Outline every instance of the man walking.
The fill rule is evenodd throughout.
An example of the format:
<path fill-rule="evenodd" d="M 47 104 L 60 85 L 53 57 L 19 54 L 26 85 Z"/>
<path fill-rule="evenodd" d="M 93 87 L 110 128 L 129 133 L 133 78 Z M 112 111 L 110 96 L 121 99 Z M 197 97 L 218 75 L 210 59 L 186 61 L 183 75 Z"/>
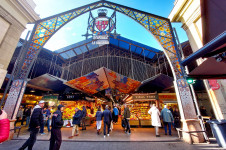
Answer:
<path fill-rule="evenodd" d="M 82 130 L 86 130 L 86 124 L 85 126 L 86 119 L 87 111 L 85 106 L 83 106 L 82 115 Z"/>
<path fill-rule="evenodd" d="M 169 135 L 172 136 L 171 131 L 171 125 L 173 121 L 174 121 L 173 116 L 170 110 L 168 109 L 167 108 L 167 104 L 166 106 L 165 104 L 164 109 L 162 109 L 161 114 L 161 118 L 162 116 L 165 131 L 165 135 L 167 135 L 167 127 L 168 125 Z"/>
<path fill-rule="evenodd" d="M 63 123 L 62 114 L 64 106 L 62 105 L 58 105 L 58 110 L 53 113 L 52 122 L 52 127 L 51 131 L 50 144 L 49 150 L 59 150 L 62 142 L 61 128 L 62 128 L 64 121 Z"/>
<path fill-rule="evenodd" d="M 128 133 L 129 130 L 129 135 L 131 133 L 130 124 L 129 125 L 130 115 L 130 111 L 128 107 L 126 106 L 128 105 L 124 105 L 124 117 L 126 125 L 126 129 L 125 133 Z"/>
<path fill-rule="evenodd" d="M 112 118 L 112 114 L 110 110 L 109 109 L 108 111 L 109 107 L 110 106 L 106 105 L 105 110 L 103 112 L 102 117 L 104 117 L 104 139 L 106 136 L 106 125 L 108 127 L 107 136 L 109 136 L 111 122 Z"/>
<path fill-rule="evenodd" d="M 14 126 L 16 126 L 17 122 L 21 119 L 21 125 L 23 125 L 23 108 L 24 107 L 20 106 L 17 114 L 16 119 Z"/>
<path fill-rule="evenodd" d="M 31 112 L 31 107 L 30 107 L 26 110 L 25 114 L 26 118 L 26 126 L 28 126 L 30 122 Z"/>
<path fill-rule="evenodd" d="M 28 150 L 32 150 L 33 146 L 36 141 L 37 135 L 39 131 L 40 126 L 42 126 L 43 122 L 43 114 L 42 109 L 44 106 L 44 102 L 45 101 L 41 100 L 38 105 L 37 104 L 34 108 L 34 110 L 32 114 L 29 127 L 30 133 L 30 137 L 28 139 L 19 150 L 24 150 L 27 146 L 28 148 Z"/>
<path fill-rule="evenodd" d="M 118 122 L 118 118 L 119 112 L 117 106 L 114 106 L 113 112 L 115 117 L 114 116 L 113 122 L 116 123 Z"/>
<path fill-rule="evenodd" d="M 75 108 L 75 113 L 73 117 L 73 123 L 72 121 L 73 126 L 72 131 L 72 136 L 69 137 L 69 139 L 73 138 L 74 136 L 78 136 L 79 134 L 79 129 L 80 121 L 82 117 L 83 113 L 82 115 L 82 111 L 77 108 Z M 75 133 L 76 131 L 76 135 Z"/>
<path fill-rule="evenodd" d="M 156 137 L 160 137 L 159 132 L 159 127 L 161 127 L 161 123 L 160 119 L 159 115 L 160 117 L 160 113 L 158 109 L 155 105 L 156 104 L 151 104 L 151 107 L 149 111 L 148 112 L 151 116 L 152 126 L 156 127 L 155 128 L 156 133 Z"/>
<path fill-rule="evenodd" d="M 51 112 L 50 111 L 51 107 L 49 106 L 46 110 L 46 121 L 48 132 L 52 131 L 50 129 L 50 122 Z"/>

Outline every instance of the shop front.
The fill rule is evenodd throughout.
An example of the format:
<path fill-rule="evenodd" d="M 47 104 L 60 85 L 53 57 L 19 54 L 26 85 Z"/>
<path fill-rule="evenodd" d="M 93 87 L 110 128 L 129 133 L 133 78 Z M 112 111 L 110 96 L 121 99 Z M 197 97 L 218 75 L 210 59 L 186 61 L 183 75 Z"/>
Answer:
<path fill-rule="evenodd" d="M 72 120 L 75 113 L 75 108 L 78 108 L 79 110 L 83 110 L 83 106 L 85 106 L 86 110 L 87 110 L 86 123 L 87 126 L 91 125 L 95 120 L 95 115 L 99 107 L 101 107 L 103 110 L 103 106 L 104 100 L 99 99 L 95 98 L 82 97 L 84 98 L 82 99 L 78 99 L 74 97 L 77 97 L 72 95 L 68 95 L 63 99 L 65 100 L 59 100 L 59 104 L 61 104 L 65 106 L 63 113 L 64 126 L 69 127 L 73 126 L 72 125 Z"/>
<path fill-rule="evenodd" d="M 156 104 L 157 107 L 159 103 L 157 99 L 157 94 L 155 93 L 137 93 L 132 95 L 126 99 L 126 103 L 130 109 L 131 114 L 130 121 L 130 125 L 133 126 L 140 127 L 144 127 L 151 126 L 151 117 L 148 113 L 148 111 L 150 108 L 150 104 Z"/>

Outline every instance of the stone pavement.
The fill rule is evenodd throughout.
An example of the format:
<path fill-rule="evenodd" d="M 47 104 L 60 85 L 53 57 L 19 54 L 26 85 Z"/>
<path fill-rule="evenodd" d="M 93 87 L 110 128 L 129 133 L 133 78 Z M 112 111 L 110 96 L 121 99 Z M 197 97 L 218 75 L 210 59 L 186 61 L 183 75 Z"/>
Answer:
<path fill-rule="evenodd" d="M 223 149 L 217 146 L 216 140 L 210 144 L 205 143 L 189 145 L 178 139 L 177 132 L 174 130 L 172 130 L 172 136 L 164 135 L 164 129 L 160 127 L 160 133 L 161 137 L 155 137 L 154 128 L 132 128 L 132 132 L 131 135 L 125 134 L 125 133 L 119 124 L 114 126 L 114 128 L 109 137 L 103 138 L 103 134 L 99 135 L 96 134 L 95 123 L 91 126 L 87 127 L 87 130 L 81 131 L 79 136 L 72 139 L 67 139 L 71 134 L 72 128 L 62 128 L 63 141 L 62 143 L 61 150 L 78 150 L 76 149 L 83 150 L 129 150 L 164 150 L 168 149 L 177 150 L 193 150 L 216 149 Z M 13 140 L 5 142 L 0 145 L 0 150 L 17 150 L 25 141 L 29 137 L 29 133 L 26 127 L 23 127 L 20 135 L 17 139 L 16 134 Z M 50 133 L 45 135 L 38 135 L 37 141 L 34 146 L 33 150 L 48 150 L 49 144 Z"/>
<path fill-rule="evenodd" d="M 200 144 L 190 145 L 180 141 L 176 142 L 148 142 L 85 142 L 67 141 L 63 141 L 60 150 L 222 150 L 224 149 L 218 147 L 217 144 Z M 4 144 L 0 144 L 0 150 L 18 150 L 18 148 L 26 141 L 24 140 L 12 140 L 2 143 Z M 42 141 L 38 140 L 35 144 L 33 148 L 33 150 L 48 150 L 49 148 L 49 141 Z"/>
<path fill-rule="evenodd" d="M 132 128 L 131 134 L 130 135 L 126 134 L 125 133 L 123 129 L 120 124 L 118 124 L 114 125 L 114 128 L 112 132 L 110 132 L 110 137 L 104 138 L 103 139 L 103 134 L 99 135 L 96 134 L 95 124 L 90 125 L 92 126 L 87 126 L 87 130 L 81 130 L 79 131 L 80 135 L 77 137 L 72 138 L 74 139 L 68 139 L 69 135 L 70 137 L 72 133 L 72 127 L 68 128 L 64 127 L 62 129 L 62 137 L 63 141 L 153 141 L 162 141 L 173 142 L 178 141 L 178 137 L 177 133 L 173 128 L 172 131 L 172 136 L 166 135 L 164 133 L 164 129 L 160 127 L 160 133 L 161 137 L 156 137 L 155 134 L 154 128 Z M 24 139 L 28 139 L 29 135 L 29 132 L 28 132 L 26 127 L 23 127 L 21 131 L 20 136 L 17 138 L 15 133 L 14 139 Z M 50 132 L 49 134 L 47 131 L 45 126 L 45 135 L 41 135 L 39 134 L 37 138 L 39 140 L 49 140 L 50 136 Z M 102 127 L 103 129 L 103 124 Z"/>

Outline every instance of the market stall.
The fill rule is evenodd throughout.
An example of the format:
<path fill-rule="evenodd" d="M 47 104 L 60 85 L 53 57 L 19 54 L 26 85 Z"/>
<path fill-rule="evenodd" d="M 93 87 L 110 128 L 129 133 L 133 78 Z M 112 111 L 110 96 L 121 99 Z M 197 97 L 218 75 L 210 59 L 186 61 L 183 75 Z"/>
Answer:
<path fill-rule="evenodd" d="M 97 100 L 98 101 L 93 101 L 91 102 L 83 100 L 78 100 L 80 101 L 60 101 L 60 105 L 61 104 L 65 106 L 63 114 L 64 126 L 72 126 L 72 119 L 75 113 L 75 108 L 77 108 L 81 110 L 84 109 L 81 107 L 85 106 L 87 110 L 86 123 L 88 126 L 92 124 L 95 120 L 95 115 L 98 109 L 98 107 L 101 107 L 101 101 Z"/>
<path fill-rule="evenodd" d="M 150 104 L 156 104 L 157 106 L 158 102 L 156 93 L 137 93 L 132 95 L 126 99 L 126 103 L 127 103 L 131 113 L 130 121 L 130 125 L 133 126 L 140 126 L 142 127 L 147 126 L 151 126 L 151 117 L 148 113 L 148 111 L 150 108 Z"/>

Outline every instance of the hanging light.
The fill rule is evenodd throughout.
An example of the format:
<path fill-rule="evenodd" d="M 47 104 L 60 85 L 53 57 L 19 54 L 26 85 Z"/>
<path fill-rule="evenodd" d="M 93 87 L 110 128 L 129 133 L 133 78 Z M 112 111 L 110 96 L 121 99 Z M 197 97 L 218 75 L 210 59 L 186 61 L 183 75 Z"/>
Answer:
<path fill-rule="evenodd" d="M 34 93 L 35 91 L 33 88 L 30 92 Z"/>

